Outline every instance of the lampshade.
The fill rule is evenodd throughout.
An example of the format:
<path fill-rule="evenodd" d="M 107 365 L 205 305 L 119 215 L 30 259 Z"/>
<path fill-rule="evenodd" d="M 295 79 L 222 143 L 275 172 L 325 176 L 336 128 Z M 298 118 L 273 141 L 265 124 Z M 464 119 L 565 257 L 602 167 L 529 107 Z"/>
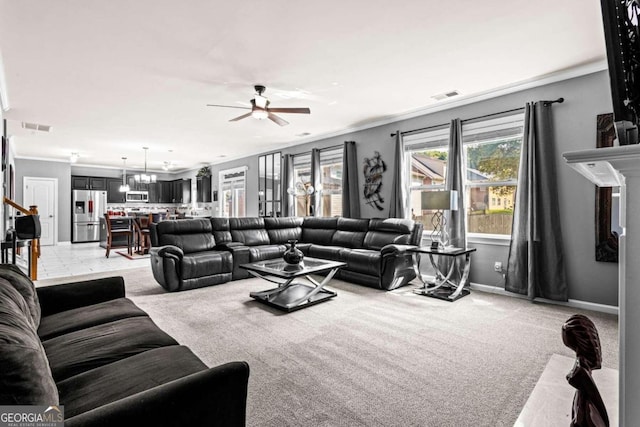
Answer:
<path fill-rule="evenodd" d="M 446 191 L 425 191 L 421 193 L 421 208 L 424 210 L 458 210 L 458 192 L 455 190 L 448 190 Z"/>

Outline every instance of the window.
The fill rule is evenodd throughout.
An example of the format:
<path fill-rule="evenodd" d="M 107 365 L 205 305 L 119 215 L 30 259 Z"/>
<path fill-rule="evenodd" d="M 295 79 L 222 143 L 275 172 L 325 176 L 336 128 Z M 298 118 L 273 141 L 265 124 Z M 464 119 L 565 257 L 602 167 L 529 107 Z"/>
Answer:
<path fill-rule="evenodd" d="M 319 175 L 320 187 L 317 194 L 320 198 L 319 211 L 316 216 L 331 217 L 342 215 L 342 182 L 343 160 L 343 148 L 337 148 L 335 149 L 329 149 L 320 151 L 320 171 Z"/>
<path fill-rule="evenodd" d="M 523 113 L 474 122 L 463 123 L 462 131 L 467 173 L 465 200 L 467 219 L 467 233 L 473 233 L 500 235 L 511 235 L 512 224 L 523 131 Z"/>
<path fill-rule="evenodd" d="M 219 172 L 220 198 L 220 216 L 227 217 L 242 217 L 246 216 L 246 202 L 245 198 L 246 190 L 246 167 L 239 168 L 222 171 Z"/>
<path fill-rule="evenodd" d="M 281 171 L 281 152 L 258 156 L 258 162 L 259 169 L 258 174 L 259 178 L 258 185 L 259 216 L 274 217 L 281 216 L 281 183 L 280 179 Z"/>
<path fill-rule="evenodd" d="M 449 129 L 444 127 L 427 132 L 405 136 L 404 141 L 407 155 L 410 159 L 410 168 L 408 180 L 410 184 L 409 193 L 409 211 L 412 219 L 423 224 L 426 231 L 433 228 L 431 221 L 435 210 L 421 210 L 421 192 L 426 191 L 432 191 L 444 189 L 447 166 Z"/>
<path fill-rule="evenodd" d="M 462 127 L 464 164 L 466 168 L 465 181 L 465 202 L 467 222 L 467 233 L 489 235 L 510 235 L 512 223 L 523 130 L 523 113 L 495 118 L 465 122 Z M 409 161 L 409 212 L 411 218 L 423 224 L 426 231 L 433 230 L 431 221 L 434 211 L 421 210 L 421 192 L 445 189 L 445 180 L 448 163 L 448 150 L 449 128 L 447 126 L 403 137 Z"/>
<path fill-rule="evenodd" d="M 294 208 L 294 216 L 309 216 L 311 213 L 311 196 L 309 192 L 312 186 L 311 179 L 311 153 L 295 155 L 293 159 L 293 183 L 295 188 L 289 190 L 292 190 L 295 199 Z"/>

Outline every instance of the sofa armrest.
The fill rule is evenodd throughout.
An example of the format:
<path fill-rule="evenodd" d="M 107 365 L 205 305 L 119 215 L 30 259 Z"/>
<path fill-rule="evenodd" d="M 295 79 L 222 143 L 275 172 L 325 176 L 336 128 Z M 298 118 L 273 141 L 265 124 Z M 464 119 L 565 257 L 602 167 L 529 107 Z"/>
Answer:
<path fill-rule="evenodd" d="M 46 316 L 68 310 L 104 302 L 125 297 L 125 292 L 124 279 L 119 276 L 76 282 L 35 288 L 36 290 L 40 304 L 42 316 Z"/>
<path fill-rule="evenodd" d="M 149 250 L 150 256 L 150 261 L 153 275 L 156 281 L 165 289 L 169 291 L 176 291 L 181 289 L 182 285 L 182 262 L 184 255 L 183 251 L 179 247 L 168 245 L 155 248 L 153 247 Z"/>
<path fill-rule="evenodd" d="M 417 248 L 413 245 L 388 244 L 384 246 L 381 250 L 381 256 L 395 255 L 395 256 L 399 255 L 403 255 L 407 253 L 409 249 Z"/>
<path fill-rule="evenodd" d="M 65 420 L 65 427 L 123 426 L 129 425 L 178 426 L 203 426 L 207 425 L 224 426 L 244 426 L 246 421 L 246 404 L 249 369 L 247 362 L 232 362 L 199 372 L 110 403 Z"/>
<path fill-rule="evenodd" d="M 250 248 L 243 243 L 239 242 L 228 242 L 217 245 L 214 249 L 221 250 L 231 252 L 233 261 L 232 280 L 244 279 L 250 277 L 250 275 L 247 270 L 240 268 L 239 265 L 249 263 L 250 261 Z"/>
<path fill-rule="evenodd" d="M 184 257 L 184 253 L 182 249 L 176 246 L 171 245 L 167 245 L 159 247 L 155 250 L 158 255 L 164 258 L 169 257 L 174 257 L 177 261 L 181 261 Z"/>

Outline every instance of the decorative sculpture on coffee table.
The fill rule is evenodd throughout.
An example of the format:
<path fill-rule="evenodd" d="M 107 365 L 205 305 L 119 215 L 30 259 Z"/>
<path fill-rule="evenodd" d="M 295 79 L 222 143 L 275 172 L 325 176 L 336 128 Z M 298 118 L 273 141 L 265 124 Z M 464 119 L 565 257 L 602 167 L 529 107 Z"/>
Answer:
<path fill-rule="evenodd" d="M 287 269 L 294 270 L 299 269 L 303 266 L 301 264 L 303 257 L 304 259 L 304 254 L 296 246 L 297 240 L 288 240 L 290 247 L 284 252 L 283 257 L 284 260 L 287 264 Z"/>
<path fill-rule="evenodd" d="M 594 324 L 589 318 L 583 315 L 577 314 L 569 318 L 562 327 L 562 336 L 564 344 L 576 353 L 575 365 L 566 377 L 570 385 L 576 389 L 572 410 L 571 427 L 609 427 L 609 421 L 606 409 L 600 394 L 591 374 L 592 370 L 601 368 L 602 357 L 599 336 Z"/>

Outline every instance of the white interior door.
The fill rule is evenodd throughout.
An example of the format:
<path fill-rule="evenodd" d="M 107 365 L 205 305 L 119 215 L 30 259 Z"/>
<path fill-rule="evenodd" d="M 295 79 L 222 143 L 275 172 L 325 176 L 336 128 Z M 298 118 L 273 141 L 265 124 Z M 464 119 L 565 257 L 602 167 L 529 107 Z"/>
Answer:
<path fill-rule="evenodd" d="M 23 200 L 22 204 L 26 209 L 33 205 L 37 206 L 42 229 L 40 241 L 41 245 L 55 245 L 57 240 L 57 178 L 24 177 Z"/>

